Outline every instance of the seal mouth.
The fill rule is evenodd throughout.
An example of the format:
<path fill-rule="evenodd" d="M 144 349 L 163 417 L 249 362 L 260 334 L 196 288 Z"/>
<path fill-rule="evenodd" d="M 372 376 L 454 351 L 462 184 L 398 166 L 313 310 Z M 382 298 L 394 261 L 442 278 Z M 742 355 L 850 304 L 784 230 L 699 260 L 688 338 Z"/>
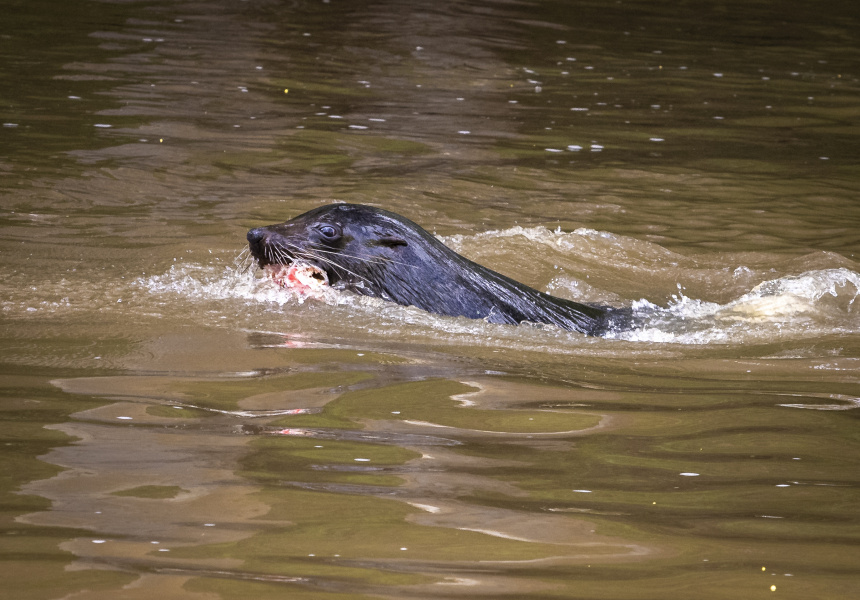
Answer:
<path fill-rule="evenodd" d="M 311 263 L 301 261 L 297 261 L 287 265 L 279 264 L 269 264 L 263 267 L 264 273 L 282 288 L 295 289 L 299 291 L 318 291 L 330 285 L 327 273 L 322 269 Z"/>

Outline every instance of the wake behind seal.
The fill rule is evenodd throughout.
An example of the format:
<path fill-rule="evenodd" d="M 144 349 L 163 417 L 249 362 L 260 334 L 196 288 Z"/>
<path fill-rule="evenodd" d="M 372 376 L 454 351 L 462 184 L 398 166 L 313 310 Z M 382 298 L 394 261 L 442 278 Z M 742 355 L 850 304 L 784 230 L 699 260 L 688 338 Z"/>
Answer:
<path fill-rule="evenodd" d="M 524 322 L 548 324 L 567 330 L 596 335 L 629 327 L 629 310 L 575 302 L 546 294 L 467 259 L 447 247 L 417 224 L 397 214 L 370 206 L 354 204 L 331 204 L 314 209 L 283 223 L 252 229 L 247 234 L 250 251 L 260 267 L 279 283 L 298 282 L 310 289 L 326 286 L 416 307 L 439 315 L 480 319 L 493 323 L 517 325 Z"/>

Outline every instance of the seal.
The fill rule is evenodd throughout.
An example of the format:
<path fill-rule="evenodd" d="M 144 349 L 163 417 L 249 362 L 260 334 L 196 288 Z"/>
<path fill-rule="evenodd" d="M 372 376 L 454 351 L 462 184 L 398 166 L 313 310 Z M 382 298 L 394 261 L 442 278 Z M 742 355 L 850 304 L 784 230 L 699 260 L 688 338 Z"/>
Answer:
<path fill-rule="evenodd" d="M 460 316 L 503 324 L 537 323 L 554 325 L 563 329 L 599 336 L 610 330 L 626 328 L 629 311 L 603 306 L 584 304 L 546 294 L 469 260 L 450 249 L 414 222 L 397 214 L 377 208 L 358 204 L 331 204 L 314 209 L 283 223 L 251 229 L 247 235 L 250 253 L 271 278 L 285 286 L 300 285 L 304 290 L 330 287 L 412 306 L 441 315 L 456 317 Z"/>

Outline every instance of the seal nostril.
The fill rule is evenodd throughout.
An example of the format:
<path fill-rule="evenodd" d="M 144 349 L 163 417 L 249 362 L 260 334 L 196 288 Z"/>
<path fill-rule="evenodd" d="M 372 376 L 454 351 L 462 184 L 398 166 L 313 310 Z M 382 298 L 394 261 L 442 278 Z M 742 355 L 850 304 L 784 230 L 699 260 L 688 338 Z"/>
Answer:
<path fill-rule="evenodd" d="M 247 238 L 248 242 L 253 243 L 258 243 L 264 240 L 266 236 L 266 232 L 264 228 L 255 228 L 250 230 L 247 234 Z"/>

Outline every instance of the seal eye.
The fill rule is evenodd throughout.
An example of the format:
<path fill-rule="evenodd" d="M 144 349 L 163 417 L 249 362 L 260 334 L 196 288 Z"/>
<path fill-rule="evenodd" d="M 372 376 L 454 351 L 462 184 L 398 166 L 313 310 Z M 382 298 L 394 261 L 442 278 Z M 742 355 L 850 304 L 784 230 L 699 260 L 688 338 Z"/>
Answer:
<path fill-rule="evenodd" d="M 318 231 L 325 240 L 329 242 L 335 241 L 341 237 L 341 231 L 335 225 L 324 224 L 317 227 Z"/>

